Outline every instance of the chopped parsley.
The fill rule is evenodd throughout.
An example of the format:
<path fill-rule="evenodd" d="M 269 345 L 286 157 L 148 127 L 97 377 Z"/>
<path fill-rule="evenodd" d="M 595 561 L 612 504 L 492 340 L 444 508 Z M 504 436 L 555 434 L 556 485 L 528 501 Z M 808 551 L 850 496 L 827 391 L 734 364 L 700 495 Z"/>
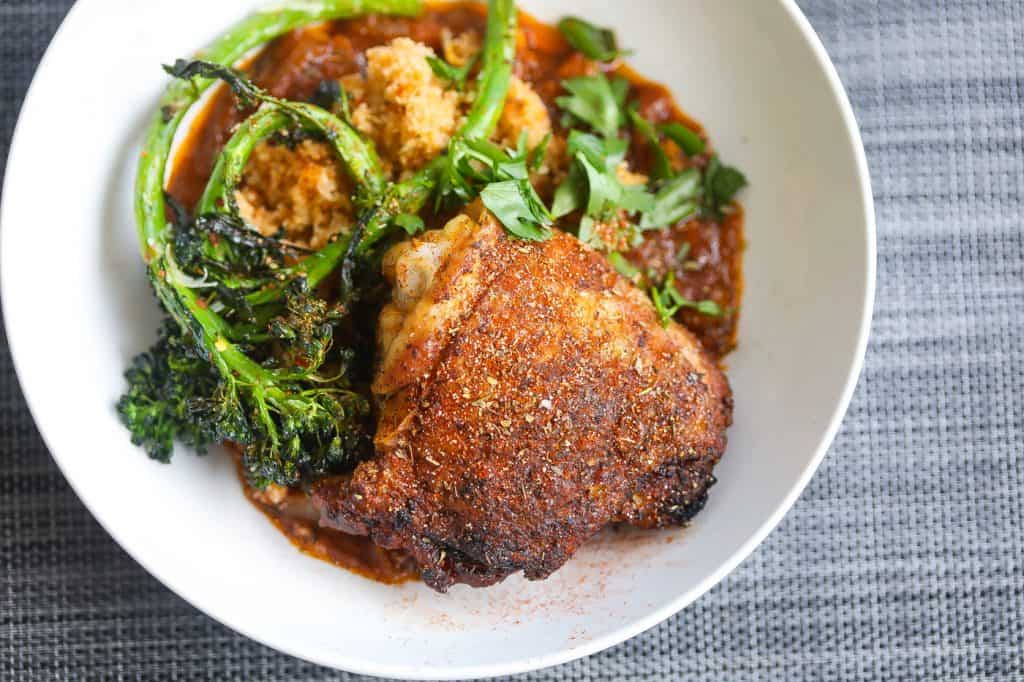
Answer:
<path fill-rule="evenodd" d="M 722 317 L 725 313 L 718 304 L 712 300 L 692 301 L 684 296 L 677 290 L 674 273 L 670 272 L 662 286 L 651 286 L 650 295 L 663 326 L 667 327 L 672 320 L 681 310 L 690 309 L 707 316 L 714 317 Z"/>
<path fill-rule="evenodd" d="M 642 274 L 622 253 L 641 245 L 644 231 L 669 229 L 699 215 L 713 219 L 719 218 L 747 182 L 743 173 L 722 163 L 712 155 L 703 170 L 697 166 L 676 172 L 664 143 L 671 141 L 690 157 L 706 154 L 707 145 L 699 133 L 676 121 L 659 126 L 642 116 L 636 107 L 625 107 L 630 85 L 626 80 L 600 74 L 569 79 L 562 82 L 567 94 L 555 100 L 564 113 L 563 124 L 570 129 L 566 143 L 570 163 L 566 177 L 556 189 L 548 215 L 530 210 L 510 211 L 510 220 L 546 229 L 551 220 L 578 213 L 580 217 L 576 234 L 582 242 L 606 254 L 617 271 L 641 287 L 647 287 L 665 325 L 681 310 L 690 309 L 711 317 L 725 314 L 713 300 L 691 301 L 678 291 L 673 273 L 658 287 L 652 273 Z M 621 134 L 628 123 L 638 138 L 646 142 L 650 150 L 649 182 L 646 186 L 624 183 L 620 176 L 632 137 Z M 563 29 L 577 32 L 576 40 L 612 40 L 599 29 L 565 20 Z M 690 245 L 685 243 L 676 254 L 676 264 L 689 271 L 700 269 L 700 264 L 688 260 Z M 513 196 L 512 186 L 508 186 L 501 198 Z"/>
<path fill-rule="evenodd" d="M 484 204 L 512 235 L 528 241 L 544 241 L 551 237 L 550 227 L 553 222 L 553 218 L 528 179 L 520 179 L 490 183 L 481 191 L 480 196 Z"/>
<path fill-rule="evenodd" d="M 394 224 L 405 230 L 408 235 L 413 236 L 424 230 L 424 221 L 419 216 L 411 214 L 400 214 L 393 219 Z"/>
<path fill-rule="evenodd" d="M 460 92 L 464 90 L 470 73 L 480 55 L 476 55 L 461 67 L 457 67 L 438 57 L 429 55 L 426 59 L 432 70 L 437 77 L 448 84 L 452 88 Z"/>
<path fill-rule="evenodd" d="M 622 254 L 618 252 L 613 252 L 608 254 L 607 259 L 616 270 L 617 272 L 631 281 L 635 284 L 639 282 L 643 275 L 642 271 L 634 265 Z"/>
<path fill-rule="evenodd" d="M 643 230 L 659 229 L 669 227 L 695 214 L 698 209 L 698 200 L 702 191 L 702 181 L 700 172 L 696 169 L 691 168 L 666 181 L 655 194 L 652 208 L 644 213 L 640 225 Z"/>
<path fill-rule="evenodd" d="M 575 17 L 566 17 L 559 22 L 558 28 L 572 47 L 590 59 L 602 62 L 610 62 L 631 52 L 619 49 L 615 33 L 609 29 L 598 27 L 582 19 Z"/>
<path fill-rule="evenodd" d="M 626 122 L 626 116 L 623 109 L 629 85 L 625 79 L 619 78 L 609 80 L 602 72 L 594 76 L 576 77 L 563 81 L 563 87 L 570 94 L 556 98 L 556 103 L 570 116 L 570 123 L 574 120 L 582 122 L 590 126 L 594 131 L 607 138 L 615 137 Z"/>
<path fill-rule="evenodd" d="M 569 135 L 567 146 L 572 162 L 568 175 L 556 191 L 552 211 L 553 216 L 562 217 L 577 210 L 584 210 L 577 237 L 598 250 L 614 251 L 624 246 L 636 246 L 639 241 L 639 228 L 631 215 L 652 210 L 656 207 L 655 197 L 642 186 L 623 184 L 618 175 L 618 168 L 625 158 L 628 142 L 617 137 L 603 138 L 574 130 Z"/>
<path fill-rule="evenodd" d="M 668 178 L 674 173 L 667 154 L 662 146 L 661 137 L 656 126 L 640 115 L 636 107 L 631 107 L 628 112 L 629 118 L 637 132 L 647 140 L 652 157 L 649 176 L 654 180 L 662 180 Z"/>
<path fill-rule="evenodd" d="M 739 191 L 747 186 L 748 182 L 744 174 L 735 168 L 721 163 L 716 154 L 709 161 L 704 173 L 704 209 L 707 216 L 713 218 L 721 218 L 723 214 L 723 209 L 731 203 Z"/>
<path fill-rule="evenodd" d="M 537 162 L 543 160 L 542 149 L 547 143 L 547 139 L 531 152 L 527 147 L 525 132 L 520 138 L 518 148 L 514 150 L 506 150 L 495 144 L 485 140 L 473 140 L 457 137 L 451 141 L 439 184 L 438 201 L 454 199 L 461 203 L 467 203 L 476 197 L 484 186 L 493 182 L 528 179 L 530 171 L 536 170 Z"/>
<path fill-rule="evenodd" d="M 666 137 L 671 140 L 685 152 L 689 156 L 696 156 L 704 153 L 706 146 L 704 141 L 699 134 L 680 123 L 676 122 L 672 122 L 659 126 L 659 131 Z"/>
<path fill-rule="evenodd" d="M 510 234 L 522 239 L 540 241 L 549 238 L 553 217 L 538 195 L 529 178 L 530 172 L 535 171 L 543 161 L 549 139 L 545 138 L 536 148 L 529 149 L 525 131 L 520 137 L 517 148 L 507 150 L 486 140 L 477 140 L 458 137 L 452 140 L 445 164 L 441 171 L 437 194 L 437 206 L 449 201 L 460 204 L 468 203 L 478 196 Z"/>

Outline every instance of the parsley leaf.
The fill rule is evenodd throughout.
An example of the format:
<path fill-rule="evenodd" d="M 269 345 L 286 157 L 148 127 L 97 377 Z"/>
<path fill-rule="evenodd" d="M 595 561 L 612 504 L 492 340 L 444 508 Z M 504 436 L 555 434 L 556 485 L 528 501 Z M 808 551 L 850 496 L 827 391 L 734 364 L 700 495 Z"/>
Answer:
<path fill-rule="evenodd" d="M 650 176 L 653 180 L 662 180 L 672 176 L 673 170 L 667 154 L 662 146 L 661 137 L 657 128 L 649 121 L 641 116 L 635 107 L 631 107 L 628 112 L 629 117 L 634 127 L 648 142 L 652 157 Z"/>
<path fill-rule="evenodd" d="M 676 122 L 673 122 L 659 126 L 660 132 L 674 142 L 678 146 L 689 156 L 695 156 L 703 153 L 706 146 L 704 140 L 694 131 L 680 123 Z"/>
<path fill-rule="evenodd" d="M 540 170 L 544 164 L 550 143 L 552 139 L 552 134 L 548 133 L 533 150 L 527 151 L 528 143 L 528 134 L 526 130 L 523 130 L 519 140 L 518 154 L 526 158 L 528 172 L 536 172 Z"/>
<path fill-rule="evenodd" d="M 732 167 L 726 166 L 721 166 L 712 178 L 710 183 L 711 193 L 717 203 L 720 206 L 730 202 L 738 191 L 747 185 L 747 181 L 744 175 L 738 170 Z"/>
<path fill-rule="evenodd" d="M 684 309 L 690 309 L 711 317 L 722 317 L 725 313 L 717 303 L 711 300 L 693 301 L 684 297 L 678 290 L 676 286 L 674 273 L 670 272 L 667 279 L 661 287 L 653 286 L 650 291 L 650 295 L 663 326 L 667 327 L 676 314 Z"/>
<path fill-rule="evenodd" d="M 424 230 L 425 225 L 423 220 L 419 216 L 411 214 L 400 214 L 393 219 L 394 224 L 405 230 L 408 235 L 413 236 Z"/>
<path fill-rule="evenodd" d="M 587 160 L 594 172 L 605 175 L 612 175 L 617 183 L 616 168 L 624 159 L 628 144 L 625 140 L 617 138 L 603 139 L 592 134 L 572 130 L 567 138 L 567 152 L 572 160 L 567 177 L 556 190 L 552 207 L 552 214 L 557 218 L 583 208 L 587 203 L 591 192 L 589 180 L 590 175 L 578 161 L 581 157 Z"/>
<path fill-rule="evenodd" d="M 556 188 L 551 209 L 552 215 L 556 218 L 561 218 L 582 207 L 587 198 L 588 187 L 586 173 L 573 162 L 564 181 Z"/>
<path fill-rule="evenodd" d="M 593 165 L 587 155 L 580 152 L 575 159 L 586 175 L 589 192 L 586 208 L 587 215 L 595 217 L 618 206 L 622 198 L 623 188 L 618 179 L 605 169 L 599 169 Z"/>
<path fill-rule="evenodd" d="M 543 241 L 551 237 L 550 226 L 554 220 L 528 180 L 507 180 L 489 184 L 481 191 L 480 196 L 484 204 L 511 234 L 527 241 Z"/>
<path fill-rule="evenodd" d="M 623 109 L 626 95 L 628 91 L 628 82 L 620 78 L 615 79 L 614 84 L 602 72 L 594 76 L 588 76 L 573 78 L 563 81 L 563 86 L 570 95 L 556 98 L 558 106 L 579 120 L 587 124 L 600 134 L 608 138 L 615 137 L 627 121 Z"/>
<path fill-rule="evenodd" d="M 609 62 L 621 56 L 629 54 L 629 51 L 623 51 L 618 48 L 616 37 L 613 31 L 595 26 L 582 19 L 574 17 L 566 17 L 559 22 L 558 28 L 570 45 L 590 59 L 603 62 Z"/>
<path fill-rule="evenodd" d="M 526 240 L 541 241 L 550 237 L 550 227 L 554 219 L 538 195 L 529 178 L 529 172 L 542 162 L 548 139 L 543 140 L 533 151 L 528 148 L 527 136 L 524 131 L 515 150 L 506 150 L 486 140 L 457 137 L 452 140 L 445 164 L 441 171 L 437 194 L 437 205 L 453 198 L 464 205 L 479 195 L 485 205 L 511 234 Z"/>
<path fill-rule="evenodd" d="M 642 186 L 623 184 L 618 175 L 618 168 L 625 158 L 628 142 L 617 137 L 603 138 L 573 130 L 569 136 L 566 147 L 573 160 L 565 181 L 556 189 L 552 211 L 554 217 L 561 217 L 576 210 L 584 209 L 577 234 L 580 240 L 596 248 L 609 250 L 621 247 L 622 243 L 607 244 L 597 232 L 600 226 L 606 236 L 614 234 L 617 242 L 620 237 L 627 245 L 635 245 L 639 238 L 639 229 L 628 216 L 655 210 L 656 204 L 655 197 Z"/>
<path fill-rule="evenodd" d="M 438 205 L 451 198 L 467 204 L 478 195 L 480 190 L 489 183 L 507 180 L 524 180 L 528 178 L 532 163 L 537 161 L 539 147 L 531 152 L 527 150 L 525 135 L 520 138 L 519 149 L 507 151 L 487 140 L 473 140 L 457 137 L 452 140 L 439 183 L 437 197 Z"/>
<path fill-rule="evenodd" d="M 479 58 L 479 54 L 468 61 L 462 67 L 457 67 L 450 64 L 446 61 L 436 56 L 427 56 L 426 59 L 435 75 L 450 86 L 460 92 L 464 90 L 469 74 Z"/>
<path fill-rule="evenodd" d="M 587 156 L 593 164 L 609 172 L 614 171 L 625 158 L 628 148 L 628 141 L 617 137 L 601 138 L 595 135 L 572 130 L 567 140 L 567 150 L 571 157 L 581 152 Z"/>
<path fill-rule="evenodd" d="M 688 258 L 692 250 L 692 245 L 688 242 L 683 242 L 678 249 L 675 255 L 674 259 L 677 264 L 685 265 L 688 261 Z"/>
<path fill-rule="evenodd" d="M 640 225 L 643 230 L 657 229 L 669 227 L 696 213 L 698 208 L 698 199 L 702 191 L 700 171 L 691 168 L 665 182 L 654 197 L 653 206 L 643 214 Z"/>
<path fill-rule="evenodd" d="M 744 174 L 735 168 L 722 164 L 716 154 L 711 158 L 705 170 L 704 177 L 704 204 L 705 212 L 712 217 L 720 218 L 723 213 L 722 209 L 730 204 L 740 190 L 747 186 L 748 182 Z"/>
<path fill-rule="evenodd" d="M 642 276 L 642 272 L 619 252 L 613 252 L 608 254 L 607 258 L 617 272 L 636 284 Z"/>

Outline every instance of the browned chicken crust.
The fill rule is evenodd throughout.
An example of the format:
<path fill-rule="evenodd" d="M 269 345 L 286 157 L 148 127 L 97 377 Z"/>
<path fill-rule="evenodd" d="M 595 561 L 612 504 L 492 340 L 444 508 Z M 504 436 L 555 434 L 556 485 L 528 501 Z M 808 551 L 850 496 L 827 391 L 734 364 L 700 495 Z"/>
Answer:
<path fill-rule="evenodd" d="M 382 547 L 406 550 L 417 560 L 426 584 L 442 592 L 457 582 L 486 587 L 522 570 L 529 579 L 543 579 L 563 565 L 584 542 L 608 523 L 624 521 L 648 528 L 684 523 L 701 507 L 714 479 L 711 472 L 726 447 L 725 433 L 732 416 L 732 396 L 726 379 L 691 334 L 676 324 L 663 329 L 647 297 L 609 267 L 605 259 L 563 232 L 540 244 L 509 239 L 486 212 L 475 221 L 461 215 L 446 228 L 400 247 L 385 261 L 385 274 L 396 284 L 396 301 L 382 316 L 382 363 L 374 388 L 381 406 L 376 458 L 360 464 L 352 476 L 321 481 L 312 493 L 324 525 L 371 536 Z"/>

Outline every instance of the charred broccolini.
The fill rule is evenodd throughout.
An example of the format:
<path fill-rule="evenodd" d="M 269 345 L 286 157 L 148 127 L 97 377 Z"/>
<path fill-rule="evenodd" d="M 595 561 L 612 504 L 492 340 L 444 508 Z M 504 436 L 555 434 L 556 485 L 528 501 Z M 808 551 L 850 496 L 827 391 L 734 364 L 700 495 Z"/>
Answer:
<path fill-rule="evenodd" d="M 439 159 L 404 182 L 387 184 L 372 145 L 343 120 L 317 105 L 273 98 L 230 68 L 253 48 L 304 24 L 366 13 L 417 14 L 421 8 L 419 0 L 294 0 L 248 18 L 201 53 L 201 60 L 181 61 L 166 70 L 178 79 L 168 88 L 147 137 L 137 177 L 136 210 L 140 243 L 152 286 L 168 316 L 155 346 L 137 358 L 126 374 L 130 387 L 116 406 L 134 441 L 156 459 L 169 460 L 175 439 L 201 450 L 210 443 L 233 441 L 242 446 L 244 467 L 253 485 L 293 485 L 336 470 L 360 458 L 369 447 L 368 402 L 351 384 L 349 366 L 353 352 L 339 343 L 339 332 L 348 323 L 354 296 L 351 278 L 356 260 L 372 256 L 372 247 L 396 230 L 418 225 L 409 217 L 419 213 L 434 192 L 445 160 Z M 253 148 L 261 141 L 284 131 L 308 131 L 327 140 L 356 183 L 359 214 L 351 232 L 312 254 L 291 253 L 279 240 L 264 238 L 240 220 L 232 195 Z M 194 216 L 169 202 L 163 189 L 173 138 L 187 111 L 217 78 L 228 83 L 243 106 L 260 106 L 227 143 Z M 459 134 L 463 139 L 485 139 L 496 127 L 509 85 L 515 46 L 516 12 L 512 0 L 491 0 L 476 100 Z M 339 273 L 341 296 L 330 303 L 317 292 L 319 284 Z"/>
<path fill-rule="evenodd" d="M 723 314 L 717 303 L 684 299 L 671 278 L 661 284 L 626 261 L 624 254 L 642 242 L 646 231 L 663 229 L 695 216 L 720 218 L 747 179 L 712 156 L 704 167 L 672 167 L 662 145 L 669 139 L 690 157 L 705 153 L 702 137 L 680 124 L 654 125 L 629 104 L 629 82 L 600 72 L 563 81 L 564 96 L 557 98 L 569 165 L 550 208 L 539 197 L 530 177 L 544 165 L 551 136 L 530 150 L 525 133 L 515 150 L 491 143 L 510 88 L 516 47 L 517 14 L 513 0 L 490 0 L 483 49 L 460 70 L 434 58 L 430 67 L 459 91 L 479 63 L 471 106 L 444 153 L 401 182 L 389 182 L 372 143 L 354 128 L 346 94 L 337 84 L 325 83 L 310 103 L 280 99 L 259 88 L 233 66 L 252 49 L 304 24 L 373 12 L 411 15 L 421 12 L 421 0 L 288 0 L 245 20 L 194 58 L 164 68 L 174 77 L 149 131 L 137 177 L 136 206 L 139 238 L 153 288 L 169 317 L 155 346 L 127 371 L 129 388 L 117 407 L 134 440 L 158 460 L 169 459 L 176 439 L 201 450 L 209 443 L 232 440 L 243 447 L 243 464 L 253 485 L 294 485 L 343 469 L 369 452 L 372 433 L 366 383 L 352 369 L 372 362 L 352 313 L 371 287 L 356 280 L 359 270 L 369 273 L 381 246 L 397 234 L 424 230 L 424 209 L 459 208 L 478 198 L 512 236 L 533 242 L 551 239 L 555 222 L 588 245 L 606 254 L 621 274 L 649 291 L 664 326 L 685 308 L 713 318 Z M 280 239 L 264 237 L 240 217 L 235 195 L 256 146 L 270 138 L 312 138 L 324 141 L 353 180 L 355 219 L 349 231 L 315 252 L 302 251 Z M 177 207 L 163 191 L 174 133 L 204 90 L 218 80 L 225 82 L 248 115 L 227 141 L 196 207 Z M 559 25 L 569 42 L 591 59 L 609 62 L 622 54 L 611 32 L 572 18 Z M 634 185 L 620 177 L 630 146 L 630 127 L 647 143 L 653 158 L 649 181 Z"/>

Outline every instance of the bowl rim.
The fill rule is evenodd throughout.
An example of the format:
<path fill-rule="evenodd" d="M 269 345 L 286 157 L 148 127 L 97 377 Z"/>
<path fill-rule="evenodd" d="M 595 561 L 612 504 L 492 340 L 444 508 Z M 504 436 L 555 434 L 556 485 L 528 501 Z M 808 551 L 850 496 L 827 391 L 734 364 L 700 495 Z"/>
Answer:
<path fill-rule="evenodd" d="M 646 616 L 595 639 L 548 654 L 514 662 L 426 669 L 419 667 L 370 662 L 350 655 L 317 656 L 261 637 L 243 622 L 181 591 L 159 567 L 142 560 L 113 530 L 114 524 L 100 515 L 72 479 L 67 477 L 59 455 L 51 447 L 47 434 L 40 427 L 39 434 L 70 487 L 100 525 L 129 556 L 176 595 L 211 618 L 246 637 L 278 651 L 315 664 L 358 674 L 414 680 L 480 679 L 527 672 L 551 667 L 592 655 L 630 639 L 654 627 L 684 609 L 720 582 L 743 562 L 764 540 L 790 510 L 821 464 L 842 424 L 863 370 L 874 311 L 877 281 L 877 227 L 870 173 L 861 133 L 850 101 L 837 70 L 818 35 L 795 0 L 776 0 L 797 27 L 811 49 L 818 66 L 826 76 L 833 99 L 839 108 L 856 167 L 865 218 L 866 258 L 863 265 L 866 278 L 857 342 L 841 396 L 811 459 L 776 509 L 740 547 L 716 570 L 691 589 L 666 603 Z M 21 106 L 10 144 L 0 207 L 0 298 L 5 304 L 13 283 L 9 274 L 7 240 L 10 171 L 25 152 L 22 141 L 23 113 L 32 108 L 38 83 L 44 79 L 53 56 L 53 49 L 74 19 L 94 4 L 88 0 L 77 0 L 58 28 L 39 62 Z M 13 367 L 30 413 L 36 424 L 40 397 L 26 389 L 18 349 L 21 345 L 5 313 L 4 321 Z"/>

